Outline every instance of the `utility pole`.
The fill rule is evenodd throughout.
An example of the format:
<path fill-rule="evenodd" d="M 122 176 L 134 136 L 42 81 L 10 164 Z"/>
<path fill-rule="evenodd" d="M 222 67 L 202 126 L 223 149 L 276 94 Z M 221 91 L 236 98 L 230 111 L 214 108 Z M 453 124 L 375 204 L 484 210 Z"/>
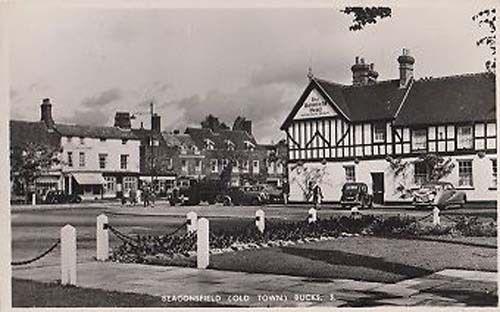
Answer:
<path fill-rule="evenodd" d="M 151 187 L 153 192 L 154 190 L 154 140 L 153 125 L 154 105 L 152 101 L 150 104 L 150 123 L 151 121 L 150 129 L 151 127 L 150 135 L 151 159 L 151 166 L 150 170 L 151 182 Z"/>

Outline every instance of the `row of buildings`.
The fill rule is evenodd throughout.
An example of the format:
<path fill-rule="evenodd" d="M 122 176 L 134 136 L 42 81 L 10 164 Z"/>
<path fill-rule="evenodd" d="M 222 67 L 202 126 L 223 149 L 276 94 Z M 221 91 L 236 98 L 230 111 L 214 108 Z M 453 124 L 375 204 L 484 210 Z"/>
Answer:
<path fill-rule="evenodd" d="M 231 129 L 188 128 L 183 132 L 177 131 L 167 132 L 161 130 L 161 116 L 151 113 L 151 125 L 150 129 L 132 127 L 132 115 L 128 112 L 116 112 L 113 128 L 64 124 L 55 122 L 52 116 L 52 104 L 49 99 L 44 99 L 41 105 L 41 120 L 36 122 L 15 120 L 10 120 L 10 133 L 11 155 L 21 157 L 29 145 L 46 146 L 55 150 L 55 156 L 59 161 L 51 165 L 49 170 L 43 170 L 33 183 L 26 183 L 21 172 L 11 171 L 12 196 L 23 196 L 33 192 L 44 193 L 48 190 L 60 190 L 68 194 L 77 194 L 84 199 L 116 198 L 132 189 L 137 189 L 145 183 L 153 186 L 159 196 L 165 196 L 174 187 L 187 187 L 193 182 L 204 178 L 218 179 L 223 169 L 232 163 L 231 184 L 235 186 L 250 184 L 272 184 L 281 189 L 286 169 L 286 145 L 284 141 L 274 144 L 265 145 L 258 143 L 252 133 L 252 122 L 239 116 Z"/>
<path fill-rule="evenodd" d="M 468 201 L 494 201 L 497 197 L 497 136 L 495 78 L 495 73 L 466 74 L 444 77 L 415 79 L 414 74 L 415 59 L 405 48 L 398 58 L 400 76 L 395 79 L 380 81 L 373 65 L 358 57 L 352 67 L 353 82 L 350 86 L 308 75 L 309 83 L 281 127 L 287 136 L 290 201 L 308 201 L 308 184 L 317 183 L 322 187 L 325 201 L 339 201 L 343 183 L 355 181 L 364 182 L 372 189 L 375 201 L 381 203 L 409 201 L 406 190 L 416 188 L 430 178 L 432 168 L 425 161 L 427 155 L 439 155 L 448 169 L 441 180 L 450 182 L 458 189 L 465 192 Z"/>

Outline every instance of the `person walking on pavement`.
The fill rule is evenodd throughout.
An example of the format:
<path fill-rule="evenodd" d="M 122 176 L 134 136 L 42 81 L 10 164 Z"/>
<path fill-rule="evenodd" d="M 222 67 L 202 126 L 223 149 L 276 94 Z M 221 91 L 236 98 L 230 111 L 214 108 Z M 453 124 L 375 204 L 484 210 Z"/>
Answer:
<path fill-rule="evenodd" d="M 290 188 L 289 187 L 288 180 L 285 178 L 283 181 L 282 191 L 283 195 L 284 205 L 286 206 L 288 204 L 288 200 Z"/>
<path fill-rule="evenodd" d="M 136 191 L 133 187 L 131 190 L 130 188 L 129 194 L 130 204 L 133 206 L 135 206 L 137 202 L 137 196 Z"/>
<path fill-rule="evenodd" d="M 320 207 L 323 197 L 322 191 L 320 186 L 318 185 L 320 184 L 315 184 L 315 185 L 313 188 L 313 200 L 315 209 L 318 210 L 322 208 Z"/>

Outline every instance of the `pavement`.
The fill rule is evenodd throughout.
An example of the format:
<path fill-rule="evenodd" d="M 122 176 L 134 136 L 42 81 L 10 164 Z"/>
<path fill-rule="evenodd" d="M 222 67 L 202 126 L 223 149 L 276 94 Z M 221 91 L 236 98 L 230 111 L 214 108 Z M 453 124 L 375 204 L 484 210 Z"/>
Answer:
<path fill-rule="evenodd" d="M 392 284 L 341 279 L 311 278 L 306 277 L 213 270 L 200 270 L 191 268 L 90 261 L 78 264 L 77 286 L 82 287 L 130 293 L 147 294 L 158 297 L 162 301 L 184 300 L 208 302 L 217 302 L 224 305 L 232 305 L 244 307 L 317 307 L 326 306 L 331 307 L 382 306 L 470 306 L 485 305 L 496 306 L 497 272 L 491 272 L 447 269 L 427 276 L 405 280 Z M 48 283 L 58 281 L 60 277 L 60 265 L 38 267 L 34 266 L 14 267 L 12 271 L 12 277 Z M 488 303 L 484 298 L 490 298 Z"/>

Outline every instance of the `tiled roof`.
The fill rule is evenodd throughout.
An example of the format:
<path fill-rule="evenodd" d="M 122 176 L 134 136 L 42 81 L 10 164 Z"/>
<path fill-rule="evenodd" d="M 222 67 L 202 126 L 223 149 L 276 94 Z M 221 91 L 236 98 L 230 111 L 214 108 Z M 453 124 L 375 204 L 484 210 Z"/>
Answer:
<path fill-rule="evenodd" d="M 127 139 L 136 140 L 140 139 L 133 130 L 126 130 L 115 127 L 91 126 L 74 125 L 62 124 L 56 123 L 55 128 L 57 132 L 64 136 L 81 137 L 99 138 L 114 139 Z"/>
<path fill-rule="evenodd" d="M 393 80 L 381 81 L 374 84 L 362 86 L 352 86 L 342 85 L 319 78 L 313 78 L 283 124 L 282 131 L 290 124 L 310 91 L 315 88 L 327 98 L 334 109 L 338 111 L 347 119 L 352 122 L 358 122 L 374 120 L 390 120 L 395 118 L 395 125 L 410 125 L 440 123 L 452 123 L 476 121 L 483 121 L 495 119 L 495 75 L 487 73 L 478 73 L 438 78 L 422 79 L 413 82 L 407 87 L 399 88 L 399 79 Z"/>
<path fill-rule="evenodd" d="M 191 136 L 187 134 L 174 134 L 166 132 L 162 132 L 162 136 L 167 146 L 172 147 L 178 147 L 182 145 L 186 147 L 186 148 L 190 148 L 193 146 L 197 146 Z"/>
<path fill-rule="evenodd" d="M 196 128 L 187 128 L 185 133 L 189 134 L 191 138 L 197 146 L 201 149 L 205 148 L 205 140 L 208 139 L 214 142 L 216 149 L 224 149 L 227 147 L 226 140 L 229 140 L 234 143 L 236 149 L 246 149 L 245 141 L 248 141 L 252 143 L 257 146 L 257 143 L 254 137 L 250 135 L 245 131 L 239 130 L 222 130 L 218 132 L 214 132 L 210 129 Z"/>
<path fill-rule="evenodd" d="M 11 120 L 9 124 L 10 132 L 10 143 L 11 147 L 20 147 L 28 143 L 37 143 L 46 144 L 51 146 L 58 147 L 60 143 L 60 135 L 55 132 L 49 132 L 49 131 L 44 122 L 33 122 L 27 121 Z"/>
<path fill-rule="evenodd" d="M 495 119 L 495 75 L 487 73 L 480 73 L 439 78 L 423 79 L 415 81 L 401 110 L 397 116 L 394 123 L 401 126 L 406 125 L 433 124 L 485 121 Z"/>

